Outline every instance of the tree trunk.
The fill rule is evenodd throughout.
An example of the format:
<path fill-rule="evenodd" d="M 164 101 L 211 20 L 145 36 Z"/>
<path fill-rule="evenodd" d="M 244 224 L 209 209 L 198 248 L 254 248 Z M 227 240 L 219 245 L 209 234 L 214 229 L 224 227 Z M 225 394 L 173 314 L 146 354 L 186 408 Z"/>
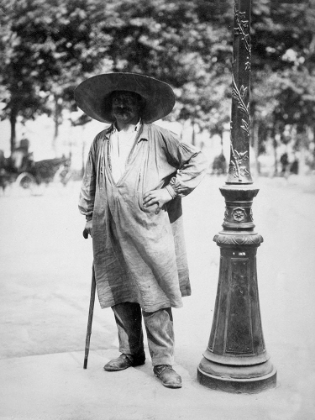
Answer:
<path fill-rule="evenodd" d="M 261 175 L 260 174 L 259 154 L 259 123 L 257 120 L 253 125 L 253 144 L 255 160 L 255 171 L 257 176 Z"/>
<path fill-rule="evenodd" d="M 86 145 L 84 131 L 85 127 L 83 125 L 82 130 L 82 159 L 81 176 L 83 178 L 85 170 L 86 159 L 85 156 L 85 147 Z"/>
<path fill-rule="evenodd" d="M 221 154 L 224 155 L 223 139 L 223 131 L 220 131 L 219 134 L 220 140 Z"/>
<path fill-rule="evenodd" d="M 307 133 L 305 129 L 305 128 L 297 131 L 297 132 L 299 147 L 300 154 L 298 164 L 298 174 L 303 175 L 305 175 L 307 172 L 306 156 L 307 152 Z"/>
<path fill-rule="evenodd" d="M 272 141 L 274 149 L 274 172 L 273 176 L 278 176 L 278 167 L 277 150 L 277 141 L 276 137 L 278 133 L 275 127 L 273 127 L 272 132 Z"/>
<path fill-rule="evenodd" d="M 11 130 L 10 139 L 10 144 L 11 156 L 14 151 L 15 151 L 16 147 L 16 128 L 17 114 L 15 110 L 11 110 L 10 119 L 10 126 Z"/>
<path fill-rule="evenodd" d="M 59 102 L 59 98 L 56 94 L 54 97 L 54 132 L 52 146 L 55 153 L 56 155 L 57 153 L 57 149 L 56 145 L 59 134 L 60 116 L 61 112 L 61 108 Z"/>
<path fill-rule="evenodd" d="M 196 144 L 196 138 L 195 127 L 195 123 L 193 118 L 192 123 L 192 145 L 195 146 Z"/>

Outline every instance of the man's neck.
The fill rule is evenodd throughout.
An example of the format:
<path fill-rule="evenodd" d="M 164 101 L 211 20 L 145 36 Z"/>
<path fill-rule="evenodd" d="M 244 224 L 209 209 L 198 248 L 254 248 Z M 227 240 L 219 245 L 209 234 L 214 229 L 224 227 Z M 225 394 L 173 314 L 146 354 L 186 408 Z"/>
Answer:
<path fill-rule="evenodd" d="M 124 124 L 120 122 L 115 121 L 115 126 L 118 131 L 126 131 L 124 132 L 132 131 L 134 130 L 139 121 L 138 119 L 138 121 L 134 123 L 130 123 Z"/>

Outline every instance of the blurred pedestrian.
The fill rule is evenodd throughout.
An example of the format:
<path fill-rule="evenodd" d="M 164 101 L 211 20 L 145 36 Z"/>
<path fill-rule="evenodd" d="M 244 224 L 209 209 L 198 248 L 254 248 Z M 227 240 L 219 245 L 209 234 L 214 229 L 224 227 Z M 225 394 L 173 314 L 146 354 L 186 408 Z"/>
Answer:
<path fill-rule="evenodd" d="M 102 308 L 112 307 L 118 330 L 120 356 L 104 365 L 105 371 L 118 371 L 145 363 L 142 324 L 143 316 L 154 373 L 166 387 L 178 388 L 182 386 L 181 378 L 172 368 L 174 360 L 174 340 L 172 308 L 182 307 L 182 297 L 191 294 L 183 232 L 181 198 L 189 194 L 200 182 L 209 166 L 203 154 L 193 146 L 180 142 L 175 134 L 152 123 L 170 113 L 175 103 L 174 94 L 169 85 L 150 77 L 131 73 L 111 73 L 93 77 L 80 84 L 74 93 L 78 106 L 88 115 L 96 120 L 112 124 L 96 136 L 90 150 L 83 180 L 79 203 L 80 212 L 86 216 L 86 229 L 93 238 L 94 269 L 99 300 Z"/>
<path fill-rule="evenodd" d="M 289 163 L 290 165 L 288 154 L 289 153 L 285 152 L 281 155 L 280 159 L 281 167 L 281 175 L 285 177 L 286 178 L 288 178 L 289 174 L 289 170 L 290 168 Z"/>
<path fill-rule="evenodd" d="M 222 175 L 226 174 L 226 168 L 227 166 L 225 157 L 222 151 L 220 154 L 221 155 L 216 156 L 214 159 L 212 166 L 212 174 L 215 175 Z"/>

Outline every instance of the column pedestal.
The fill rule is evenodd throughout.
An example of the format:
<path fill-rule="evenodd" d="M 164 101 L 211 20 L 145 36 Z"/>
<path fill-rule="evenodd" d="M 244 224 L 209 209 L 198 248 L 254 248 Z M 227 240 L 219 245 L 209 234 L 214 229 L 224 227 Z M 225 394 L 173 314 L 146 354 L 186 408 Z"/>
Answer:
<path fill-rule="evenodd" d="M 257 196 L 258 190 L 251 185 L 227 185 L 220 190 L 226 201 L 226 208 L 223 226 L 224 230 L 215 236 L 214 240 L 221 249 L 219 280 L 214 313 L 212 328 L 208 345 L 197 371 L 199 382 L 210 388 L 230 392 L 254 393 L 272 387 L 276 386 L 276 372 L 271 363 L 265 347 L 261 322 L 257 281 L 256 254 L 257 249 L 263 241 L 262 236 L 254 232 L 254 227 L 251 208 L 253 197 Z"/>

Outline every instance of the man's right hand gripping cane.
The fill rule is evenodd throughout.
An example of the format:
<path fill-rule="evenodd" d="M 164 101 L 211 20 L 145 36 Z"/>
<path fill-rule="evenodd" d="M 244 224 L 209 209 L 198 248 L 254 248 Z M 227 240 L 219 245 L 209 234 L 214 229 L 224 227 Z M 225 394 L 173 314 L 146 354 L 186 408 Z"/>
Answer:
<path fill-rule="evenodd" d="M 88 235 L 90 235 L 92 238 L 92 228 L 93 224 L 92 220 L 88 220 L 90 221 L 87 221 L 83 232 L 83 237 L 86 239 L 88 239 Z"/>

